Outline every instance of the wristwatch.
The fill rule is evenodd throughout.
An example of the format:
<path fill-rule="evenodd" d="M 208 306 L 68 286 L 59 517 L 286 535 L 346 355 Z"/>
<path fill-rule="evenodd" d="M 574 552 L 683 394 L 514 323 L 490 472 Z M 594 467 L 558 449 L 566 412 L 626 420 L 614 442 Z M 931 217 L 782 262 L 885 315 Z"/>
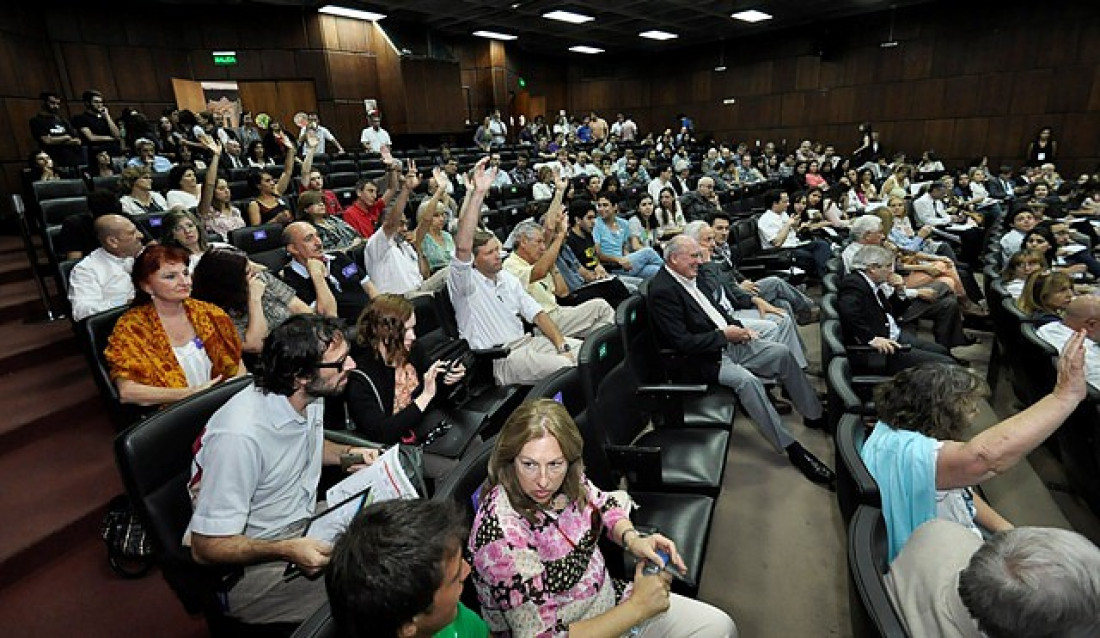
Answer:
<path fill-rule="evenodd" d="M 571 350 L 570 344 L 564 341 L 561 346 L 558 348 L 558 352 L 562 354 L 570 352 Z"/>

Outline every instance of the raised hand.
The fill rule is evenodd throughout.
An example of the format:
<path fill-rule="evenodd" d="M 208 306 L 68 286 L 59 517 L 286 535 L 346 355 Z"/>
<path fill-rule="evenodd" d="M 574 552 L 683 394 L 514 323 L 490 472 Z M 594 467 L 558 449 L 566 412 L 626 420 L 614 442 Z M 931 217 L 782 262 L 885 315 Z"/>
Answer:
<path fill-rule="evenodd" d="M 421 181 L 414 160 L 410 158 L 409 161 L 409 166 L 405 176 L 404 185 L 408 192 L 412 192 L 420 185 Z"/>
<path fill-rule="evenodd" d="M 478 161 L 473 168 L 471 181 L 475 189 L 483 193 L 488 191 L 492 185 L 495 179 L 499 169 L 495 168 L 486 168 L 489 161 L 489 157 L 485 156 Z"/>

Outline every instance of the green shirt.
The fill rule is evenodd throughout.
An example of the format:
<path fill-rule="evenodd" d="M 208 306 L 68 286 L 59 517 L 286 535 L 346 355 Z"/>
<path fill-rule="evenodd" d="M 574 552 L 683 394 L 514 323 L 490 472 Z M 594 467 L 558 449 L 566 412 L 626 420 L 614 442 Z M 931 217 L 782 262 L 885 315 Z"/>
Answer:
<path fill-rule="evenodd" d="M 458 612 L 454 620 L 434 635 L 434 638 L 488 638 L 488 628 L 485 622 L 476 614 L 459 602 L 458 607 Z"/>

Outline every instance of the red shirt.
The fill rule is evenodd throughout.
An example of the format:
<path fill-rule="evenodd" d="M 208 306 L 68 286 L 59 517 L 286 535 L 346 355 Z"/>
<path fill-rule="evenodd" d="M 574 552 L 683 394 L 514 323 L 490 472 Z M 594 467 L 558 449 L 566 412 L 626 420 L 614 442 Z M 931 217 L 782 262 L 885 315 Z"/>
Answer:
<path fill-rule="evenodd" d="M 358 199 L 346 208 L 343 215 L 344 221 L 353 227 L 365 238 L 369 238 L 375 231 L 386 205 L 380 197 L 373 205 L 367 206 Z"/>

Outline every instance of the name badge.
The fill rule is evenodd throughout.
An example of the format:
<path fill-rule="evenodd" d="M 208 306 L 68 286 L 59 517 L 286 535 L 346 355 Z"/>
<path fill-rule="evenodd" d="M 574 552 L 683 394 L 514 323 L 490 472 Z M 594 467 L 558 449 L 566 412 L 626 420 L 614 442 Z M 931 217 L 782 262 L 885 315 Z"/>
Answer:
<path fill-rule="evenodd" d="M 341 272 L 346 279 L 350 279 L 356 275 L 359 271 L 359 270 L 356 264 L 352 263 L 344 267 Z"/>

